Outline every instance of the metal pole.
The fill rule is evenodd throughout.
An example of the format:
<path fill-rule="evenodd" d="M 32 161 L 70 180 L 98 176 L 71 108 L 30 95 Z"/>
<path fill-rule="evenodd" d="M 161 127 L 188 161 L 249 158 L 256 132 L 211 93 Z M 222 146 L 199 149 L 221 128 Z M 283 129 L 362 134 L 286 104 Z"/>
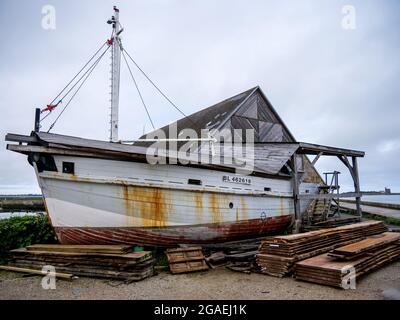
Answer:
<path fill-rule="evenodd" d="M 112 48 L 111 78 L 111 103 L 110 126 L 110 142 L 118 142 L 118 122 L 119 100 L 120 74 L 120 68 L 121 54 L 119 32 L 120 34 L 119 13 L 119 9 L 114 5 L 114 15 L 111 20 L 113 29 Z"/>

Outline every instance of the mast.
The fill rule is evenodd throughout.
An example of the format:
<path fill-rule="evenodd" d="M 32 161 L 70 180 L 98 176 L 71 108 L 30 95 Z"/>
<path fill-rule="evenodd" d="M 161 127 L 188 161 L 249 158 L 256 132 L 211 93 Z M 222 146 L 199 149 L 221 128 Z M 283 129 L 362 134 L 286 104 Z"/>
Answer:
<path fill-rule="evenodd" d="M 109 42 L 112 46 L 111 67 L 111 101 L 110 124 L 110 142 L 118 142 L 118 122 L 119 100 L 120 74 L 121 51 L 119 34 L 123 31 L 119 22 L 119 10 L 115 5 L 113 8 L 114 14 L 108 22 L 108 23 L 112 25 L 113 30 L 111 38 Z"/>

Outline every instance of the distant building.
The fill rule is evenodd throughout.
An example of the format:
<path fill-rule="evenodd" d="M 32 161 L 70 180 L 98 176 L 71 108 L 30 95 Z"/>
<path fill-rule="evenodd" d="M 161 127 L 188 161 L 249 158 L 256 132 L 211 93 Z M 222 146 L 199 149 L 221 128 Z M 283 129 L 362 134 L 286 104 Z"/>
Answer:
<path fill-rule="evenodd" d="M 385 186 L 385 194 L 391 194 L 391 189 L 390 188 L 386 188 Z"/>

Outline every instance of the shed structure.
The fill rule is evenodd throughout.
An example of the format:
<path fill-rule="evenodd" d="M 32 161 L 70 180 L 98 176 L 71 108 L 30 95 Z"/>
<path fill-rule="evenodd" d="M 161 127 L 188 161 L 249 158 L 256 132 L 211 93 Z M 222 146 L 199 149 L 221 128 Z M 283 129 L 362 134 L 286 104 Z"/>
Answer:
<path fill-rule="evenodd" d="M 234 129 L 254 129 L 255 159 L 258 165 L 262 165 L 265 171 L 278 175 L 289 175 L 292 179 L 296 222 L 294 228 L 298 231 L 303 221 L 303 215 L 312 202 L 321 199 L 328 199 L 346 197 L 356 197 L 358 215 L 361 217 L 360 201 L 361 197 L 357 158 L 366 155 L 361 151 L 325 146 L 297 141 L 261 89 L 257 86 L 220 102 L 214 105 L 196 112 L 173 123 L 176 127 L 177 132 L 187 128 L 193 129 L 200 138 L 202 129 L 222 131 L 226 129 L 230 130 L 232 135 L 235 135 Z M 320 189 L 326 188 L 326 184 L 316 169 L 315 164 L 321 156 L 335 156 L 348 168 L 354 183 L 354 192 L 342 194 L 316 193 L 300 193 L 302 184 L 311 183 L 318 185 Z M 159 130 L 163 131 L 166 138 L 171 138 L 168 133 L 171 124 L 143 135 L 140 139 L 154 138 Z M 134 145 L 147 146 L 147 142 L 139 142 Z M 312 162 L 308 159 L 309 155 L 316 156 Z M 244 133 L 241 138 L 243 142 L 247 142 Z"/>

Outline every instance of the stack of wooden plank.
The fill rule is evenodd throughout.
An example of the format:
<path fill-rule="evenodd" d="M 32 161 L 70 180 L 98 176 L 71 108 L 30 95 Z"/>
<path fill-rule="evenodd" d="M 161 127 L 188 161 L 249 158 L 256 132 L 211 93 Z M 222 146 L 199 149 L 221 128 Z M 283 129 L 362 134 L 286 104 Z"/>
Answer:
<path fill-rule="evenodd" d="M 198 246 L 193 247 L 184 247 L 169 249 L 166 250 L 166 254 L 168 259 L 171 273 L 175 274 L 199 271 L 208 270 L 208 267 L 206 263 L 205 258 L 202 251 L 202 247 Z"/>
<path fill-rule="evenodd" d="M 310 258 L 300 262 L 296 263 L 294 275 L 296 279 L 311 282 L 332 286 L 343 288 L 348 285 L 349 277 L 348 271 L 354 272 L 354 281 L 361 276 L 384 265 L 400 258 L 400 233 L 395 233 L 387 232 L 380 235 L 369 237 L 365 239 L 346 246 L 340 247 L 327 253 Z"/>
<path fill-rule="evenodd" d="M 387 231 L 386 225 L 379 221 L 368 221 L 349 225 L 297 234 L 282 236 L 268 237 L 260 244 L 260 252 L 257 256 L 256 260 L 261 269 L 261 272 L 273 276 L 282 277 L 291 273 L 296 262 L 330 251 L 339 246 L 342 246 L 362 239 L 368 236 L 381 233 Z"/>
<path fill-rule="evenodd" d="M 43 266 L 48 265 L 54 266 L 57 272 L 64 272 L 79 276 L 106 278 L 129 281 L 138 281 L 153 275 L 155 262 L 150 251 L 143 251 L 131 252 L 131 246 L 107 245 L 35 245 L 11 251 L 12 261 L 9 265 L 13 267 L 30 268 L 36 270 L 41 270 Z"/>
<path fill-rule="evenodd" d="M 344 260 L 352 260 L 362 255 L 366 252 L 374 249 L 378 249 L 394 242 L 400 240 L 400 233 L 386 232 L 381 234 L 380 234 L 369 237 L 365 239 L 352 244 L 340 247 L 331 251 L 328 255 L 332 257 Z"/>

